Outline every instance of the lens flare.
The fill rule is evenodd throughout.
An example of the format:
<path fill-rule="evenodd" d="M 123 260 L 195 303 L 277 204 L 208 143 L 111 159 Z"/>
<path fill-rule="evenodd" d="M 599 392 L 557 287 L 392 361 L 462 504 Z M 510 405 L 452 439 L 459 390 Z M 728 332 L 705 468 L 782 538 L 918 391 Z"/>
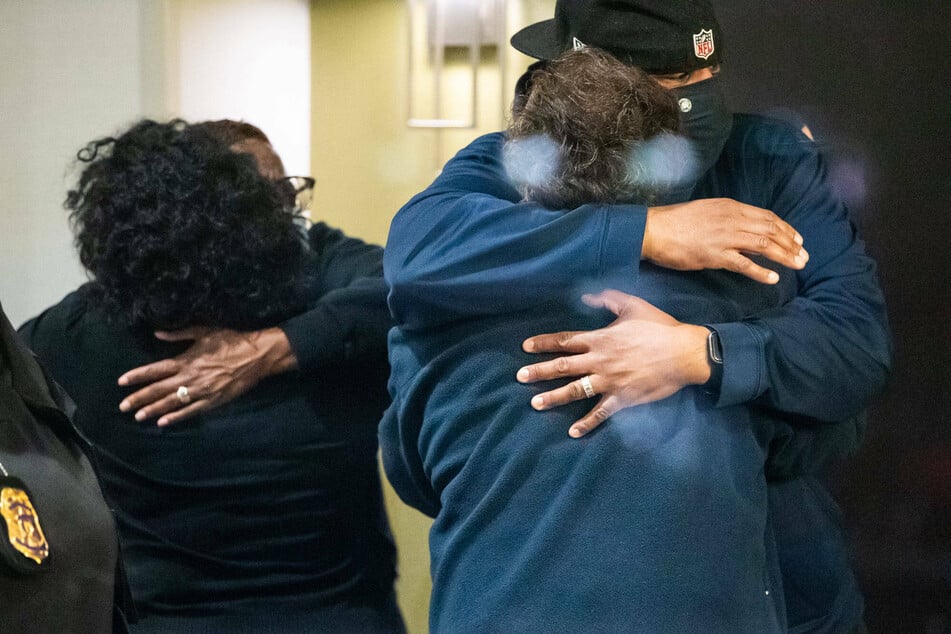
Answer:
<path fill-rule="evenodd" d="M 503 148 L 503 165 L 510 179 L 518 186 L 526 186 L 532 188 L 541 188 L 552 181 L 556 176 L 560 161 L 560 147 L 547 133 L 507 141 Z"/>
<path fill-rule="evenodd" d="M 629 177 L 632 182 L 640 187 L 660 191 L 671 189 L 695 179 L 698 166 L 697 157 L 690 140 L 682 136 L 671 134 L 660 134 L 639 144 L 632 149 L 629 161 Z"/>

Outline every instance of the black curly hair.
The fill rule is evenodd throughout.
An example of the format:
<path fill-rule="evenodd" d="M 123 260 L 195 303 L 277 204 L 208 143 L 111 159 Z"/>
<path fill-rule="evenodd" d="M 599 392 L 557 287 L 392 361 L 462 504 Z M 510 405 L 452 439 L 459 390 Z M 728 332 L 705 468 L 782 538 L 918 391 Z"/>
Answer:
<path fill-rule="evenodd" d="M 121 311 L 134 326 L 168 330 L 198 325 L 251 330 L 272 324 L 303 310 L 305 244 L 277 186 L 259 173 L 253 156 L 232 151 L 221 138 L 201 125 L 175 120 L 164 123 L 144 119 L 119 136 L 96 139 L 77 153 L 78 162 L 85 163 L 75 188 L 68 192 L 64 207 L 69 211 L 80 259 L 92 278 L 89 289 L 111 309 Z"/>

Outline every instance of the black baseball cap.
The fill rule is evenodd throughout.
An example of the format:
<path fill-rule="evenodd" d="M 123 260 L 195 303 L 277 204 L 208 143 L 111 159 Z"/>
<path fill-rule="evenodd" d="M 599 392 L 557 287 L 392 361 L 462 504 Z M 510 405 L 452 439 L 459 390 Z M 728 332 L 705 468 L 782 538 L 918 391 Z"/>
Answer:
<path fill-rule="evenodd" d="M 656 74 L 686 72 L 722 63 L 722 33 L 710 3 L 704 0 L 557 0 L 554 18 L 525 27 L 511 38 L 511 45 L 521 52 L 537 59 L 550 60 L 569 50 L 590 46 L 605 50 L 623 62 Z"/>

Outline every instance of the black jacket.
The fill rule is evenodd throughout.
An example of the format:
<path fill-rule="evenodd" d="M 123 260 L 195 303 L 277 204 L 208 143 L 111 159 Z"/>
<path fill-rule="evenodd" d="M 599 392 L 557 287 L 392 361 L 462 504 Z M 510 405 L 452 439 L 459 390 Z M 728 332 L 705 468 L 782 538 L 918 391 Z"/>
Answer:
<path fill-rule="evenodd" d="M 313 291 L 309 333 L 326 343 L 326 363 L 309 356 L 308 372 L 293 372 L 266 380 L 236 400 L 181 424 L 162 429 L 118 411 L 118 404 L 129 390 L 119 389 L 115 380 L 126 370 L 176 354 L 182 346 L 156 340 L 150 331 L 132 329 L 121 315 L 107 313 L 80 288 L 22 328 L 55 377 L 77 397 L 77 424 L 93 444 L 107 497 L 115 506 L 130 583 L 141 619 L 134 631 L 344 631 L 391 632 L 403 628 L 391 596 L 395 574 L 395 551 L 384 512 L 377 465 L 376 425 L 387 402 L 385 383 L 389 371 L 384 354 L 370 351 L 384 345 L 389 319 L 379 273 L 381 251 L 321 224 L 311 229 Z"/>
<path fill-rule="evenodd" d="M 120 569 L 115 525 L 90 463 L 83 450 L 88 447 L 71 422 L 74 405 L 58 385 L 47 377 L 30 350 L 22 343 L 0 307 L 0 487 L 2 539 L 0 546 L 0 592 L 4 608 L 0 610 L 0 631 L 83 632 L 127 632 L 124 611 L 131 609 Z"/>

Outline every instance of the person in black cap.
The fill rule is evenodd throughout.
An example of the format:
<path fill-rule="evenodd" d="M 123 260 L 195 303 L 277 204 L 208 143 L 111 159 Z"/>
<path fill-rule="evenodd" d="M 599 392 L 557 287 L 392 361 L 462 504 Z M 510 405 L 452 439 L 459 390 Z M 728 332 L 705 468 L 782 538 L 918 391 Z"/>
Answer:
<path fill-rule="evenodd" d="M 825 181 L 823 161 L 809 139 L 781 122 L 727 112 L 715 74 L 722 56 L 722 35 L 707 2 L 557 2 L 555 18 L 515 35 L 513 45 L 545 61 L 574 48 L 597 47 L 652 73 L 678 99 L 683 133 L 693 142 L 693 173 L 659 205 L 590 205 L 554 211 L 525 200 L 508 179 L 502 161 L 503 135 L 486 135 L 457 154 L 428 189 L 415 197 L 394 218 L 383 263 L 397 327 L 390 336 L 392 404 L 380 428 L 386 472 L 403 500 L 436 518 L 430 540 L 434 588 L 430 622 L 434 630 L 778 631 L 843 631 L 860 626 L 862 604 L 844 554 L 832 500 L 796 469 L 768 488 L 762 478 L 768 449 L 835 424 L 850 425 L 852 447 L 860 436 L 862 420 L 854 418 L 883 384 L 891 361 L 882 295 L 870 261 L 844 209 Z M 599 288 L 623 289 L 589 297 L 587 303 L 618 315 L 610 326 L 584 333 L 607 318 L 573 310 L 565 296 Z M 794 225 L 808 255 L 768 239 Z M 575 330 L 520 340 L 519 333 L 545 332 L 545 323 Z M 516 349 L 522 343 L 526 352 L 566 355 L 538 364 Z M 730 272 L 704 269 L 730 269 L 767 284 L 761 286 Z M 558 436 L 563 423 L 581 443 Z M 548 417 L 534 423 L 527 403 Z M 821 442 L 807 447 L 818 456 L 827 450 Z M 506 373 L 517 371 L 522 392 Z"/>
<path fill-rule="evenodd" d="M 586 203 L 641 200 L 650 201 L 671 186 L 672 165 L 662 161 L 657 165 L 643 164 L 657 151 L 650 144 L 664 140 L 669 154 L 677 147 L 665 134 L 678 129 L 677 104 L 671 93 L 651 80 L 636 81 L 640 69 L 620 63 L 598 49 L 587 47 L 566 53 L 531 73 L 515 101 L 502 155 L 508 173 L 525 199 L 536 201 L 551 209 L 570 208 Z M 778 530 L 780 563 L 785 560 L 788 617 L 792 628 L 815 619 L 815 612 L 821 608 L 833 615 L 836 599 L 861 601 L 852 584 L 837 592 L 833 584 L 816 584 L 817 579 L 828 579 L 812 556 L 802 561 L 803 545 L 812 537 L 830 533 L 829 527 L 820 524 L 830 518 L 802 513 L 787 506 L 790 496 L 775 493 L 791 485 L 781 483 L 792 473 L 814 473 L 831 459 L 844 457 L 855 448 L 865 419 L 861 417 L 839 423 L 808 428 L 781 424 L 767 461 L 766 476 L 771 480 L 774 506 L 773 517 L 784 521 L 784 529 Z M 644 104 L 659 128 L 639 130 L 636 126 L 639 110 L 633 104 Z M 549 154 L 558 153 L 560 161 L 538 161 L 545 156 L 545 143 L 550 143 Z M 834 553 L 841 572 L 849 573 L 843 552 Z M 653 94 L 651 88 L 667 97 L 645 102 L 645 96 Z M 555 165 L 547 175 L 539 165 Z M 598 77 L 597 83 L 586 82 L 587 77 Z M 848 623 L 839 623 L 838 628 L 846 630 Z M 612 300 L 625 301 L 618 293 Z M 808 521 L 819 522 L 818 526 L 808 526 Z M 840 535 L 832 526 L 831 535 Z"/>
<path fill-rule="evenodd" d="M 677 91 L 715 76 L 719 71 L 723 53 L 722 32 L 710 3 L 703 0 L 658 1 L 630 0 L 568 0 L 556 2 L 554 18 L 524 28 L 511 38 L 512 46 L 524 54 L 540 60 L 552 60 L 565 51 L 590 46 L 605 50 L 624 63 L 635 66 L 654 76 L 663 87 Z M 717 160 L 731 128 L 731 119 L 718 86 L 715 81 L 700 92 L 695 88 L 677 97 L 683 113 L 685 130 L 694 142 L 698 172 L 703 172 Z"/>
<path fill-rule="evenodd" d="M 744 169 L 741 162 L 770 161 L 786 153 L 808 157 L 795 168 L 815 170 L 792 179 L 802 196 L 815 196 L 813 203 L 841 222 L 843 234 L 835 249 L 851 244 L 854 255 L 862 252 L 842 204 L 827 190 L 822 159 L 816 155 L 811 133 L 803 126 L 802 135 L 778 130 L 780 123 L 728 112 L 717 77 L 723 58 L 723 34 L 709 1 L 653 2 L 640 0 L 615 2 L 567 0 L 556 4 L 555 18 L 529 26 L 512 37 L 512 45 L 521 52 L 541 60 L 552 60 L 559 52 L 590 44 L 609 51 L 619 59 L 649 72 L 678 98 L 684 131 L 693 142 L 701 174 L 709 172 L 695 187 L 691 199 L 705 198 L 704 180 L 721 180 L 714 194 L 766 205 L 746 198 L 750 194 L 740 181 L 754 170 Z M 806 475 L 791 479 L 783 467 L 777 467 L 769 491 L 770 512 L 775 524 L 785 590 L 788 621 L 792 631 L 844 631 L 862 628 L 863 599 L 850 568 L 835 503 L 816 479 Z M 848 291 L 855 307 L 827 301 L 828 314 L 840 319 L 851 314 L 867 325 L 866 335 L 849 343 L 854 362 L 841 369 L 860 369 L 858 374 L 845 374 L 866 400 L 879 389 L 890 361 L 890 346 L 882 298 L 871 261 L 842 259 L 838 272 L 840 285 L 862 281 Z M 860 442 L 864 416 L 841 421 L 838 432 L 830 432 L 829 424 L 792 434 L 810 453 L 828 458 L 839 453 L 837 446 L 851 435 Z M 602 352 L 615 359 L 623 358 L 615 339 L 600 331 L 585 341 L 566 341 L 563 332 L 531 340 L 537 352 L 569 352 L 586 345 L 592 358 Z M 605 396 L 577 425 L 589 429 L 626 401 L 624 379 L 615 374 L 599 392 Z M 819 421 L 835 419 L 827 413 L 836 391 L 822 384 L 815 395 L 827 402 L 795 411 L 789 419 L 800 424 L 815 416 Z M 576 364 L 568 371 L 553 371 L 550 364 L 541 371 L 529 370 L 536 380 L 603 373 L 604 361 L 591 359 L 590 364 Z M 840 330 L 826 325 L 807 337 L 808 325 L 796 334 L 816 353 L 838 339 Z M 831 359 L 818 359 L 812 373 L 831 367 Z M 545 405 L 549 408 L 570 397 L 563 391 Z M 777 364 L 771 371 L 777 378 L 790 367 Z M 771 151 L 749 148 L 754 143 L 771 145 Z M 732 180 L 717 174 L 734 172 Z M 713 363 L 717 375 L 725 366 Z M 777 335 L 765 328 L 764 338 Z M 822 297 L 815 290 L 805 296 Z M 837 269 L 826 264 L 826 274 Z M 844 415 L 857 411 L 859 402 Z M 864 373 L 857 361 L 866 361 Z M 718 329 L 710 336 L 723 338 Z M 801 410 L 808 418 L 798 419 Z"/>
<path fill-rule="evenodd" d="M 653 1 L 633 0 L 559 0 L 556 4 L 554 18 L 531 25 L 521 30 L 510 39 L 513 47 L 532 58 L 551 61 L 566 51 L 588 46 L 593 46 L 608 52 L 622 62 L 639 68 L 652 75 L 680 74 L 717 66 L 722 62 L 722 33 L 711 4 L 703 0 Z"/>

